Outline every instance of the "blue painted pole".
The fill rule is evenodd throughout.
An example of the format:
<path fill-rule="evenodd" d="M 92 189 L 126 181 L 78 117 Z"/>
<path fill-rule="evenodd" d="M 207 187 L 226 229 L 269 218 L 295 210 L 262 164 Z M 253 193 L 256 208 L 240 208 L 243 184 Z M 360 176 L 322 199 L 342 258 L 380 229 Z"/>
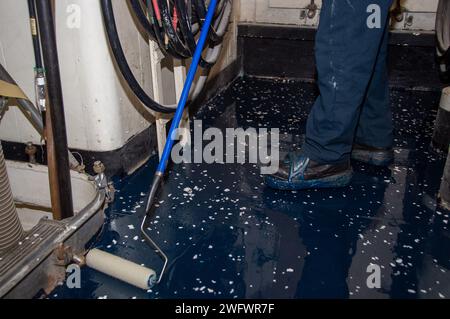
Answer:
<path fill-rule="evenodd" d="M 176 111 L 173 120 L 169 133 L 168 139 L 165 146 L 157 172 L 161 175 L 165 172 L 174 144 L 174 135 L 180 124 L 186 104 L 188 100 L 190 91 L 196 74 L 201 57 L 208 35 L 209 31 L 214 15 L 217 3 L 217 0 L 211 0 L 209 6 L 205 22 L 202 29 L 200 38 L 198 42 L 188 74 L 184 88 Z"/>
<path fill-rule="evenodd" d="M 163 259 L 164 261 L 164 265 L 161 271 L 157 284 L 161 282 L 169 261 L 167 256 L 150 236 L 146 232 L 147 227 L 146 226 L 147 221 L 151 216 L 154 201 L 168 163 L 175 140 L 173 139 L 174 135 L 180 124 L 185 107 L 187 103 L 190 91 L 197 71 L 201 56 L 204 47 L 209 33 L 209 29 L 211 25 L 217 4 L 217 0 L 211 0 L 205 22 L 203 26 L 202 30 L 187 77 L 186 81 L 170 130 L 168 138 L 161 159 L 161 161 L 155 174 L 147 202 L 146 209 L 146 215 L 141 225 L 141 232 L 148 244 L 150 244 Z"/>

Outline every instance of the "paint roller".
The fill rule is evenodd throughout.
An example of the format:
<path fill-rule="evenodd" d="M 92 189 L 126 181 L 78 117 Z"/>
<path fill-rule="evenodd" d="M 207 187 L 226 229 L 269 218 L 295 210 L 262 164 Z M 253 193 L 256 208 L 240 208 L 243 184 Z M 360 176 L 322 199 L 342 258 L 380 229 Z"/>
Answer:
<path fill-rule="evenodd" d="M 85 262 L 87 266 L 100 272 L 139 288 L 147 290 L 154 286 L 157 280 L 157 276 L 155 271 L 145 267 L 111 254 L 102 251 L 98 249 L 93 249 L 85 256 Z"/>
<path fill-rule="evenodd" d="M 159 278 L 154 270 L 139 265 L 132 262 L 110 254 L 97 249 L 93 249 L 88 252 L 85 258 L 85 264 L 89 267 L 142 289 L 147 290 L 156 284 L 160 283 L 168 263 L 168 258 L 153 240 L 148 235 L 145 230 L 147 220 L 151 215 L 154 201 L 168 163 L 169 157 L 175 141 L 174 138 L 176 129 L 178 128 L 188 100 L 190 91 L 200 62 L 202 52 L 205 46 L 209 31 L 214 15 L 217 4 L 217 0 L 211 0 L 209 5 L 208 12 L 205 21 L 187 77 L 186 81 L 172 124 L 167 142 L 149 194 L 149 198 L 147 204 L 146 214 L 141 227 L 141 231 L 147 241 L 165 261 Z"/>

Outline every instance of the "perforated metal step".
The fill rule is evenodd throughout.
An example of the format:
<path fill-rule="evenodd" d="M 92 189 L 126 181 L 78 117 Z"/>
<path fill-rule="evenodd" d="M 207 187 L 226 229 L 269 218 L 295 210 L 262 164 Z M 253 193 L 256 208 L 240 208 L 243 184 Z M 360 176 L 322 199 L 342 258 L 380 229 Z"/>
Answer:
<path fill-rule="evenodd" d="M 32 267 L 34 263 L 39 263 L 39 258 L 46 254 L 42 250 L 47 250 L 51 251 L 52 248 L 47 244 L 50 243 L 64 231 L 65 227 L 64 223 L 48 220 L 43 220 L 30 231 L 26 233 L 25 237 L 12 249 L 0 256 L 0 288 L 5 280 L 9 278 L 12 272 L 17 272 L 21 266 L 26 267 Z"/>

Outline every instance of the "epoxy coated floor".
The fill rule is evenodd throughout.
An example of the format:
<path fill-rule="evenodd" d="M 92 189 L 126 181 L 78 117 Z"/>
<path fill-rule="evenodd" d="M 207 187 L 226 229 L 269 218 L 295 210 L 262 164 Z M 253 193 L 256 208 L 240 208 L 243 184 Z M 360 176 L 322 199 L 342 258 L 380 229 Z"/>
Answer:
<path fill-rule="evenodd" d="M 379 169 L 354 162 L 355 176 L 349 188 L 298 192 L 277 192 L 266 187 L 257 164 L 194 164 L 173 166 L 160 197 L 160 206 L 149 231 L 170 258 L 170 266 L 161 285 L 147 292 L 137 289 L 89 269 L 82 270 L 82 289 L 68 289 L 64 284 L 51 293 L 50 298 L 450 298 L 450 246 L 449 213 L 436 207 L 436 199 L 445 160 L 428 151 L 440 93 L 392 90 L 396 132 L 396 161 L 389 169 Z M 299 82 L 273 81 L 244 78 L 237 81 L 225 92 L 203 107 L 196 118 L 203 119 L 203 127 L 256 127 L 279 128 L 284 135 L 282 144 L 286 148 L 290 141 L 300 141 L 309 109 L 317 93 L 313 85 Z M 159 258 L 143 241 L 139 231 L 148 189 L 158 160 L 154 159 L 132 176 L 116 181 L 118 191 L 115 202 L 108 211 L 108 223 L 98 245 L 103 250 L 159 270 L 162 264 Z M 381 274 L 381 288 L 369 288 L 366 281 L 373 282 L 370 276 L 378 266 Z"/>

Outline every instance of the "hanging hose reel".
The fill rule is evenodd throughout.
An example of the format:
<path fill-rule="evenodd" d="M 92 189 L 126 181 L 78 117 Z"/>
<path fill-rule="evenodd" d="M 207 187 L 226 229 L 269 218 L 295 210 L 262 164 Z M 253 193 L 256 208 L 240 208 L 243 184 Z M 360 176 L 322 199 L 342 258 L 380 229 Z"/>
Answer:
<path fill-rule="evenodd" d="M 200 28 L 205 23 L 206 7 L 204 0 L 177 0 L 173 1 L 161 0 L 146 1 L 142 0 L 129 0 L 134 14 L 142 27 L 146 32 L 150 40 L 156 41 L 163 53 L 176 59 L 188 59 L 192 57 L 197 44 L 195 38 Z M 135 77 L 128 63 L 118 35 L 113 6 L 111 0 L 101 0 L 101 7 L 107 35 L 113 55 L 121 73 L 132 91 L 147 108 L 158 113 L 169 114 L 174 113 L 177 105 L 163 105 L 153 100 L 143 89 Z M 205 57 L 200 56 L 199 66 L 206 70 L 190 93 L 190 100 L 194 100 L 204 88 L 209 69 L 213 67 L 217 61 L 222 47 L 221 43 L 230 19 L 232 8 L 232 0 L 220 0 L 211 23 L 211 27 L 205 47 L 207 49 Z"/>

